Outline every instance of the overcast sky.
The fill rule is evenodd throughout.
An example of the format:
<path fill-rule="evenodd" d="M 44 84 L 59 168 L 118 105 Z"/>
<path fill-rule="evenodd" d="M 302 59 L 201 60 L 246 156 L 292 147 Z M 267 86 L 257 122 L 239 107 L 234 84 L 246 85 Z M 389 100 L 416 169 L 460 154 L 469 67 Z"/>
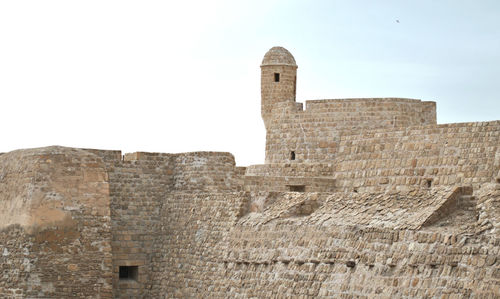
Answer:
<path fill-rule="evenodd" d="M 271 1 L 45 1 L 0 1 L 0 126 L 2 130 L 0 153 L 22 148 L 56 145 L 87 148 L 118 149 L 123 151 L 178 152 L 205 150 L 232 152 L 238 165 L 260 164 L 264 162 L 265 131 L 260 115 L 260 63 L 265 52 L 273 46 L 283 46 L 293 54 L 298 64 L 297 100 L 360 97 L 405 97 L 437 102 L 438 123 L 481 121 L 500 119 L 500 1 Z"/>

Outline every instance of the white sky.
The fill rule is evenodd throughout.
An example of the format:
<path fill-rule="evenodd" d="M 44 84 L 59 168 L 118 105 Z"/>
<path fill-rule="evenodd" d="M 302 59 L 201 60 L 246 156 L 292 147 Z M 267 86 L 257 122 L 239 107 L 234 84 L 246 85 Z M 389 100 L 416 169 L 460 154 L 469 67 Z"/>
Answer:
<path fill-rule="evenodd" d="M 233 1 L 18 1 L 0 1 L 0 125 L 2 129 L 0 153 L 22 148 L 58 145 L 89 148 L 118 149 L 123 151 L 178 152 L 205 150 L 228 151 L 234 154 L 238 165 L 260 164 L 264 162 L 265 131 L 260 115 L 260 63 L 265 52 L 274 45 L 285 46 L 294 56 L 298 65 L 298 100 L 353 97 L 406 97 L 437 101 L 439 123 L 492 120 L 500 119 L 500 100 L 498 94 L 500 71 L 500 2 L 496 1 Z"/>

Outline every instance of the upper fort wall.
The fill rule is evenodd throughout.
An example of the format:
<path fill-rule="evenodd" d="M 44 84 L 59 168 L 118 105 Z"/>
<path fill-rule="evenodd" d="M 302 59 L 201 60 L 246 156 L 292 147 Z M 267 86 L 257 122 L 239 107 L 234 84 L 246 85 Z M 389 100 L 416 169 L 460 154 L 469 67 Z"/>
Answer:
<path fill-rule="evenodd" d="M 309 163 L 300 163 L 300 150 L 297 154 L 299 162 L 289 160 L 285 163 L 274 163 L 248 166 L 246 172 L 247 176 L 329 177 L 334 179 L 337 190 L 351 191 L 355 189 L 361 192 L 398 188 L 410 185 L 433 186 L 444 185 L 467 184 L 478 185 L 492 181 L 500 171 L 500 120 L 490 122 L 464 123 L 376 129 L 355 131 L 350 130 L 338 131 L 336 136 L 316 139 L 309 150 L 308 154 L 318 158 Z M 268 190 L 280 190 L 281 186 L 268 186 Z"/>
<path fill-rule="evenodd" d="M 436 124 L 436 107 L 435 102 L 424 102 L 419 100 L 399 98 L 369 98 L 347 99 L 317 100 L 306 101 L 305 111 L 302 103 L 296 103 L 297 65 L 291 53 L 282 47 L 273 47 L 265 54 L 261 66 L 261 113 L 266 129 L 266 163 L 282 163 L 292 160 L 296 162 L 319 162 L 334 159 L 335 153 L 326 149 L 325 142 L 335 142 L 341 131 L 354 131 L 381 128 L 392 128 Z"/>
<path fill-rule="evenodd" d="M 337 141 L 342 132 L 356 132 L 362 130 L 382 128 L 392 129 L 402 127 L 436 124 L 436 117 L 435 102 L 424 102 L 419 100 L 392 98 L 384 98 L 382 99 L 315 100 L 306 102 L 306 109 L 302 111 L 300 106 L 290 102 L 277 104 L 273 107 L 271 120 L 266 128 L 266 163 L 274 163 L 287 162 L 293 160 L 297 162 L 317 162 L 329 160 L 335 158 L 335 152 L 328 149 L 333 141 Z M 325 142 L 330 144 L 325 146 Z"/>

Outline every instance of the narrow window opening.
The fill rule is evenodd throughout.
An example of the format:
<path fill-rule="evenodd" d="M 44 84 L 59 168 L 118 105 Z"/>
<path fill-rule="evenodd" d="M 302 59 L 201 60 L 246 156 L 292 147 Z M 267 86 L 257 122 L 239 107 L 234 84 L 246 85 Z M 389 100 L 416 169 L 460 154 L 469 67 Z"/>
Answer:
<path fill-rule="evenodd" d="M 296 157 L 295 152 L 296 151 L 291 151 L 290 158 L 290 160 L 295 160 Z"/>
<path fill-rule="evenodd" d="M 294 79 L 293 92 L 294 99 L 295 101 L 296 93 L 296 83 L 297 79 L 295 75 Z"/>
<path fill-rule="evenodd" d="M 280 73 L 274 73 L 274 82 L 280 82 Z"/>
<path fill-rule="evenodd" d="M 138 280 L 138 266 L 119 266 L 119 279 L 122 280 Z"/>
<path fill-rule="evenodd" d="M 288 186 L 290 191 L 293 192 L 305 192 L 305 185 L 290 185 Z"/>
<path fill-rule="evenodd" d="M 432 184 L 432 179 L 427 179 L 426 182 L 428 188 L 431 188 Z"/>
<path fill-rule="evenodd" d="M 496 178 L 496 182 L 499 183 L 500 183 L 500 177 L 498 178 Z"/>

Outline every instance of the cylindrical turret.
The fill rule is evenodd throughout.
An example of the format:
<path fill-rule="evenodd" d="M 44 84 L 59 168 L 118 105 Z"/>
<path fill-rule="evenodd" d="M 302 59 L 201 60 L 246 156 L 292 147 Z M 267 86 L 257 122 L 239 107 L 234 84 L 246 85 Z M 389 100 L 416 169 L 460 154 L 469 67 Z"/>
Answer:
<path fill-rule="evenodd" d="M 273 47 L 264 56 L 261 66 L 261 114 L 267 128 L 272 115 L 272 109 L 276 107 L 278 103 L 295 102 L 296 94 L 296 82 L 297 66 L 294 58 L 289 51 L 282 47 Z"/>

